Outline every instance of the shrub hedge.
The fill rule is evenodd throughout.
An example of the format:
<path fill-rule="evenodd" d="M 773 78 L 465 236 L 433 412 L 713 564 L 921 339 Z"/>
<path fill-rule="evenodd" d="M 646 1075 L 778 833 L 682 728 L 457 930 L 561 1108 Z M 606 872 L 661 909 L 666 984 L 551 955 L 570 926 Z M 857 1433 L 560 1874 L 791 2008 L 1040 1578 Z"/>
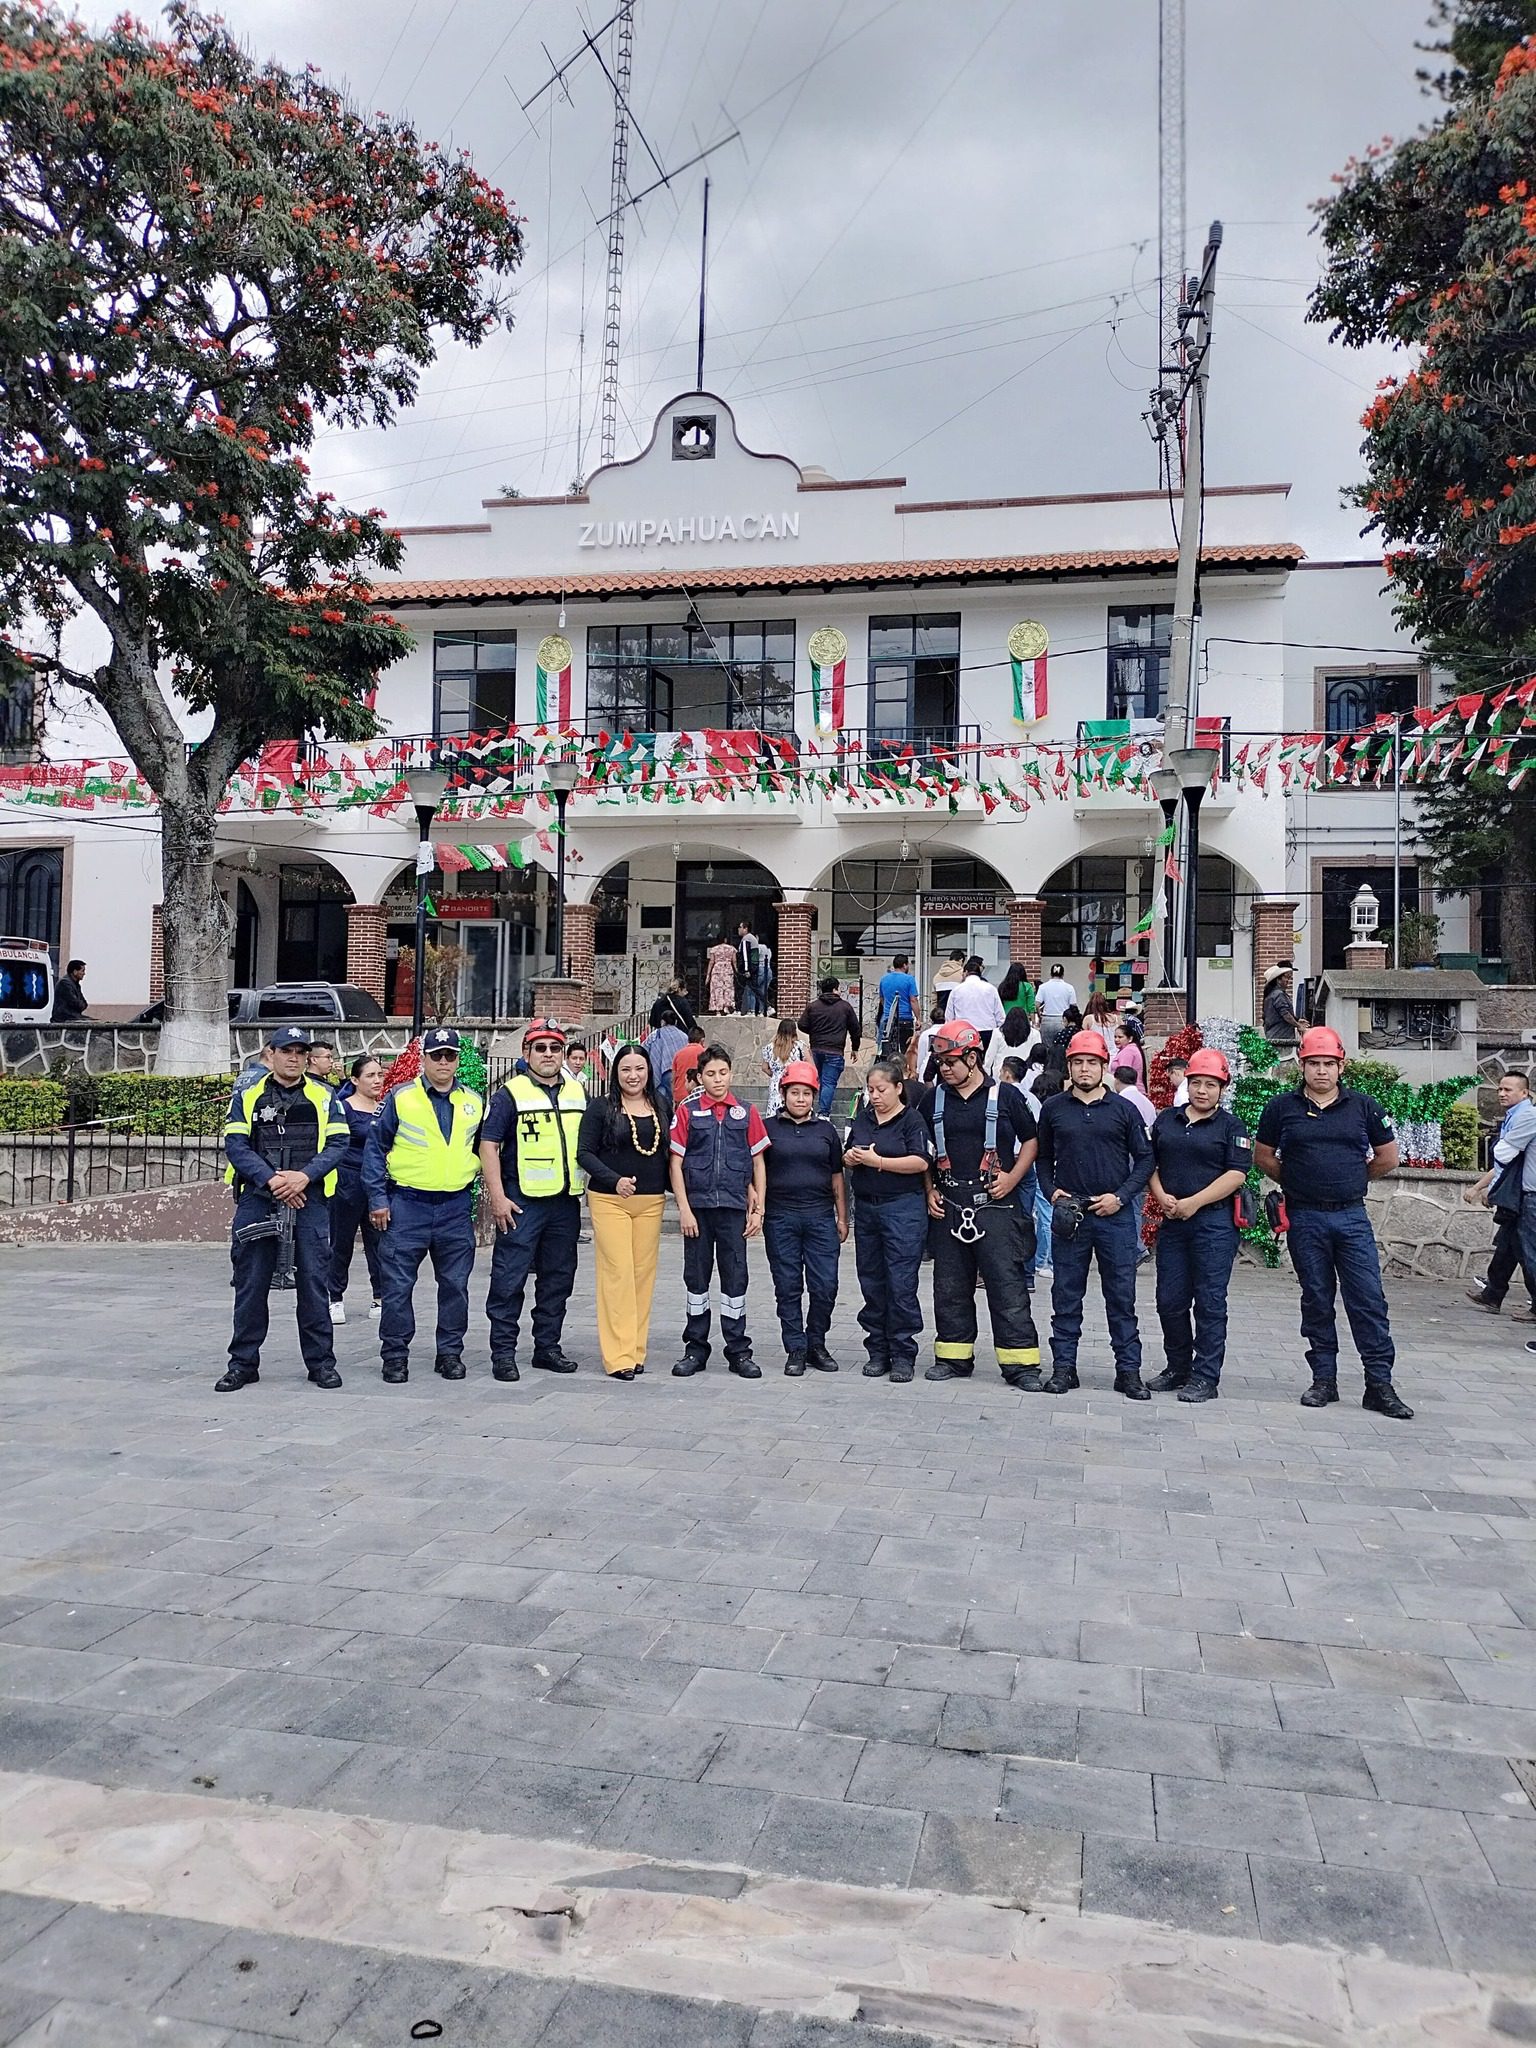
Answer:
<path fill-rule="evenodd" d="M 0 1133 L 17 1133 L 47 1130 L 58 1126 L 64 1119 L 67 1099 L 65 1087 L 54 1080 L 13 1078 L 0 1079 Z"/>
<path fill-rule="evenodd" d="M 233 1077 L 178 1077 L 136 1073 L 103 1074 L 97 1078 L 97 1116 L 114 1121 L 119 1129 L 168 1136 L 221 1135 L 233 1087 Z"/>
<path fill-rule="evenodd" d="M 1474 1103 L 1458 1103 L 1446 1110 L 1441 1117 L 1442 1153 L 1447 1170 L 1476 1171 L 1479 1122 L 1477 1109 Z"/>

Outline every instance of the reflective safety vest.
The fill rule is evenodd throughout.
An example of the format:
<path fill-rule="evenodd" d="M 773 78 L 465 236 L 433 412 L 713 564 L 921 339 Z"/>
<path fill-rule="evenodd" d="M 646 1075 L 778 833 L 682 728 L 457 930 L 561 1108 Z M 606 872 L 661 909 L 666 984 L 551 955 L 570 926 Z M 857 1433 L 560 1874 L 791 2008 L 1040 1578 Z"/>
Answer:
<path fill-rule="evenodd" d="M 514 1174 L 502 1173 L 509 1189 L 514 1178 L 519 1192 L 534 1198 L 568 1194 L 580 1196 L 587 1183 L 576 1159 L 580 1120 L 588 1101 L 580 1084 L 566 1077 L 561 1080 L 554 1105 L 547 1089 L 528 1075 L 514 1074 L 503 1084 L 516 1108 Z M 504 1161 L 514 1139 L 511 1131 L 503 1153 Z"/>
<path fill-rule="evenodd" d="M 479 1170 L 476 1140 L 485 1107 L 481 1095 L 457 1083 L 448 1094 L 453 1112 L 450 1137 L 445 1138 L 425 1083 L 419 1078 L 395 1088 L 390 1097 L 398 1120 L 397 1131 L 387 1156 L 387 1177 L 398 1186 L 429 1192 L 457 1192 L 469 1187 Z"/>
<path fill-rule="evenodd" d="M 303 1093 L 316 1111 L 316 1154 L 320 1153 L 334 1138 L 351 1135 L 344 1114 L 332 1090 L 320 1081 L 307 1077 L 303 1080 Z M 255 1109 L 272 1076 L 265 1074 L 260 1080 L 239 1094 L 232 1105 L 224 1136 L 241 1135 L 254 1139 Z M 335 1193 L 337 1173 L 333 1171 L 324 1177 L 321 1190 L 328 1197 Z M 232 1164 L 226 1168 L 225 1181 L 233 1185 L 238 1177 Z"/>

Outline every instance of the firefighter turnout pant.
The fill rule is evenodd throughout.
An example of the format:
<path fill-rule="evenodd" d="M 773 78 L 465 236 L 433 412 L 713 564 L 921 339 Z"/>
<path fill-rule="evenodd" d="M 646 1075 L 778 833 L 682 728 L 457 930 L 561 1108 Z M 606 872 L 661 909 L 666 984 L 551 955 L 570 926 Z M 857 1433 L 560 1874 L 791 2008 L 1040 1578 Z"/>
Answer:
<path fill-rule="evenodd" d="M 752 1345 L 746 1318 L 748 1263 L 745 1240 L 745 1212 L 731 1207 L 693 1207 L 699 1234 L 684 1240 L 683 1268 L 687 1307 L 684 1338 L 685 1355 L 698 1366 L 707 1363 L 711 1349 L 711 1277 L 719 1271 L 721 1336 L 727 1362 L 734 1365 L 752 1359 Z"/>
<path fill-rule="evenodd" d="M 959 1365 L 974 1363 L 978 1326 L 976 1296 L 978 1276 L 985 1291 L 994 1347 L 999 1368 L 1010 1371 L 1040 1366 L 1039 1340 L 1030 1308 L 1029 1275 L 1035 1251 L 1033 1217 L 1014 1201 L 987 1205 L 973 1212 L 978 1239 L 969 1243 L 953 1235 L 963 1212 L 947 1201 L 943 1218 L 931 1222 L 930 1243 L 933 1259 L 933 1292 L 936 1360 Z"/>

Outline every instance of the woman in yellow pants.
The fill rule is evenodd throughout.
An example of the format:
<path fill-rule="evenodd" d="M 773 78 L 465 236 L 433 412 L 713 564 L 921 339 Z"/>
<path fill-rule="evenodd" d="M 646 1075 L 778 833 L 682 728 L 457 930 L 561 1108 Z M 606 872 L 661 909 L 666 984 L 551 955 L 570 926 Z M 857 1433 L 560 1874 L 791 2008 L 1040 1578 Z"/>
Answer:
<path fill-rule="evenodd" d="M 608 1093 L 594 1100 L 583 1114 L 578 1142 L 578 1164 L 586 1175 L 596 1257 L 598 1331 L 605 1372 L 614 1379 L 631 1381 L 644 1370 L 668 1170 L 667 1123 L 654 1091 L 649 1057 L 638 1045 L 624 1044 L 612 1060 Z"/>

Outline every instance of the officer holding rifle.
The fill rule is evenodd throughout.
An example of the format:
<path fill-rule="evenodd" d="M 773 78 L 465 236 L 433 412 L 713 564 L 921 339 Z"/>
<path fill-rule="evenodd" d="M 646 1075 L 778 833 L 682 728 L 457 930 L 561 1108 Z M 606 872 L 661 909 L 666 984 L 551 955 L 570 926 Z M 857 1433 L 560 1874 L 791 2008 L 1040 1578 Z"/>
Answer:
<path fill-rule="evenodd" d="M 311 1039 L 301 1026 L 275 1025 L 268 1040 L 271 1073 L 234 1092 L 225 1128 L 225 1146 L 238 1196 L 233 1227 L 234 1315 L 228 1370 L 215 1384 L 215 1391 L 235 1391 L 256 1382 L 269 1319 L 268 1295 L 273 1285 L 295 1287 L 300 1349 L 311 1381 L 322 1388 L 338 1389 L 328 1291 L 329 1243 L 328 1197 L 350 1138 L 345 1118 L 328 1085 L 305 1076 Z"/>

